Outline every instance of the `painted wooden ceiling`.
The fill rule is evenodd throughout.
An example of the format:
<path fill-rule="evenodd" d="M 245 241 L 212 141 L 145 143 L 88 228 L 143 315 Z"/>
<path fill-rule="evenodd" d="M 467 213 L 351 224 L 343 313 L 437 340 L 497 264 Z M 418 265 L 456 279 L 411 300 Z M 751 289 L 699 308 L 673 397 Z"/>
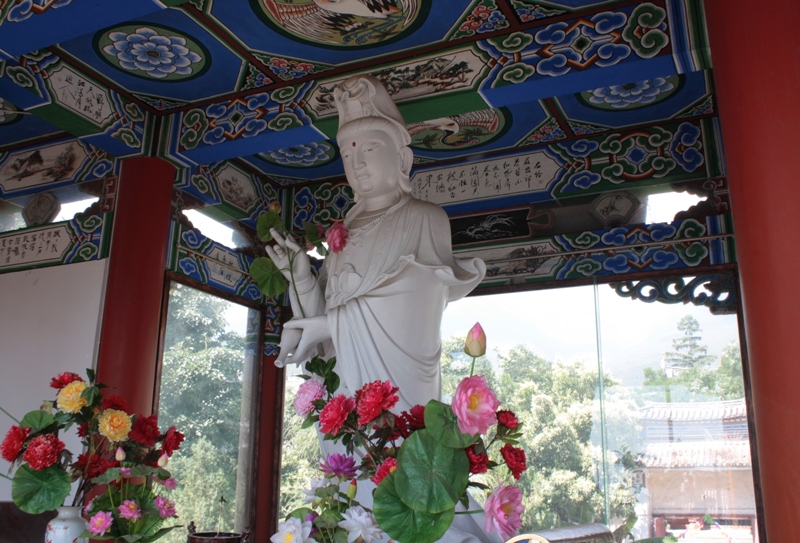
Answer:
<path fill-rule="evenodd" d="M 604 207 L 633 195 L 635 208 L 644 195 L 680 186 L 706 195 L 724 186 L 711 68 L 701 0 L 122 0 L 19 0 L 0 4 L 0 199 L 20 203 L 45 187 L 66 190 L 102 178 L 116 169 L 115 159 L 138 155 L 159 155 L 180 167 L 176 188 L 220 217 L 250 226 L 269 202 L 280 198 L 292 211 L 286 222 L 298 229 L 304 220 L 339 219 L 351 203 L 334 137 L 337 124 L 331 89 L 352 73 L 370 73 L 383 81 L 404 115 L 413 138 L 415 195 L 443 206 L 468 237 L 491 222 L 494 210 L 522 213 L 530 236 L 614 225 L 601 217 Z"/>

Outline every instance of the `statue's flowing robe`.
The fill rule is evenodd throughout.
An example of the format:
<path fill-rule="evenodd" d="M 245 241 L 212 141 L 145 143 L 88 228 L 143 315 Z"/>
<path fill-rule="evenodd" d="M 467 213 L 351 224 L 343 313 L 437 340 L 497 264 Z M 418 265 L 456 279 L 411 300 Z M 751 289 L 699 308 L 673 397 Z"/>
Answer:
<path fill-rule="evenodd" d="M 337 361 L 337 370 L 349 395 L 366 383 L 378 380 L 389 380 L 399 389 L 400 403 L 393 409 L 398 412 L 441 396 L 440 358 L 441 352 L 441 318 L 447 302 L 462 298 L 476 287 L 485 274 L 485 265 L 479 258 L 455 259 L 452 253 L 449 222 L 446 213 L 436 205 L 406 197 L 381 216 L 358 228 L 349 228 L 350 220 L 344 220 L 349 232 L 344 250 L 327 256 L 325 263 L 327 282 L 325 293 L 326 311 Z M 358 216 L 357 204 L 347 217 Z"/>
<path fill-rule="evenodd" d="M 324 285 L 324 311 L 318 294 L 308 297 L 304 304 L 313 308 L 312 314 L 326 313 L 334 349 L 325 353 L 337 357 L 336 371 L 342 380 L 338 393 L 352 396 L 365 383 L 390 380 L 399 390 L 400 402 L 391 410 L 396 413 L 441 397 L 440 357 L 441 353 L 441 319 L 447 303 L 462 298 L 475 288 L 485 275 L 485 264 L 479 258 L 459 259 L 452 255 L 450 226 L 446 213 L 438 206 L 405 196 L 385 213 L 355 229 L 350 224 L 361 212 L 359 203 L 351 209 L 344 223 L 349 232 L 344 250 L 327 256 L 317 284 Z M 456 515 L 454 522 L 439 543 L 498 543 L 500 537 L 485 534 L 482 529 L 483 515 Z M 359 482 L 357 500 L 371 508 L 373 484 L 368 480 Z M 328 440 L 321 444 L 326 454 L 345 451 Z M 470 510 L 481 508 L 471 499 Z"/>

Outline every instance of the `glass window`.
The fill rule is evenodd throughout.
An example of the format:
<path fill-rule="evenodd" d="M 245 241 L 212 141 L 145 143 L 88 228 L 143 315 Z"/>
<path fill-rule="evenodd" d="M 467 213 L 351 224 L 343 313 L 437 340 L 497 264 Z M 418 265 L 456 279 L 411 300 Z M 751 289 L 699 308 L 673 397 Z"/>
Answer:
<path fill-rule="evenodd" d="M 173 494 L 174 501 L 180 505 L 179 514 L 185 526 L 193 520 L 199 531 L 240 531 L 250 524 L 250 485 L 253 478 L 252 459 L 252 419 L 260 312 L 177 283 L 173 283 L 170 292 L 160 384 L 159 421 L 163 428 L 174 424 L 186 437 L 180 452 L 173 457 L 168 468 L 180 485 Z M 184 529 L 173 531 L 164 538 L 165 543 L 183 543 L 187 539 Z"/>
<path fill-rule="evenodd" d="M 443 324 L 443 380 L 446 397 L 469 370 L 469 359 L 462 353 L 464 337 L 475 321 L 480 321 L 488 337 L 488 354 L 477 361 L 476 371 L 487 375 L 504 407 L 514 410 L 525 426 L 523 446 L 527 454 L 529 467 L 518 483 L 523 489 L 525 510 L 522 533 L 576 523 L 598 522 L 615 525 L 636 517 L 632 532 L 636 539 L 660 536 L 691 537 L 693 541 L 757 541 L 755 503 L 736 315 L 714 315 L 705 307 L 651 303 L 620 297 L 609 284 L 466 298 L 448 306 Z M 497 478 L 485 481 L 490 487 L 502 482 Z"/>

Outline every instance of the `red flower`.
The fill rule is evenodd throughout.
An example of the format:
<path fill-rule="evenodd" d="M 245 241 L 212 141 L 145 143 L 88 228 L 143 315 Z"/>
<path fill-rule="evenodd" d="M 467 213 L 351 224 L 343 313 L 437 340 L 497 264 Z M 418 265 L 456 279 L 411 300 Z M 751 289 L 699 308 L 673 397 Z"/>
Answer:
<path fill-rule="evenodd" d="M 385 460 L 378 469 L 375 475 L 370 478 L 371 481 L 377 485 L 389 474 L 396 470 L 397 466 L 397 462 L 395 458 L 390 457 Z"/>
<path fill-rule="evenodd" d="M 475 453 L 475 444 L 465 449 L 469 460 L 470 465 L 469 472 L 473 474 L 477 474 L 486 473 L 488 470 L 488 466 L 489 458 L 486 452 L 480 453 Z"/>
<path fill-rule="evenodd" d="M 499 423 L 504 426 L 512 430 L 517 428 L 519 424 L 518 419 L 512 411 L 505 410 L 501 410 L 497 412 L 497 418 Z"/>
<path fill-rule="evenodd" d="M 133 423 L 128 437 L 132 440 L 147 447 L 152 447 L 161 436 L 157 422 L 157 415 L 154 414 L 147 417 L 143 416 L 138 416 Z"/>
<path fill-rule="evenodd" d="M 51 378 L 50 387 L 55 389 L 60 390 L 70 383 L 76 381 L 84 381 L 78 374 L 71 372 L 62 372 L 57 377 Z"/>
<path fill-rule="evenodd" d="M 88 423 L 83 423 L 77 426 L 77 432 L 79 436 L 79 437 L 84 438 L 88 436 Z"/>
<path fill-rule="evenodd" d="M 84 472 L 89 480 L 102 475 L 109 469 L 120 465 L 118 462 L 103 458 L 93 453 L 90 461 L 87 453 L 82 453 L 79 456 L 77 461 L 71 466 L 75 469 L 79 469 Z"/>
<path fill-rule="evenodd" d="M 171 457 L 174 452 L 179 449 L 180 445 L 184 441 L 184 436 L 182 433 L 178 432 L 175 426 L 171 426 L 166 432 L 162 446 L 162 451 Z"/>
<path fill-rule="evenodd" d="M 425 428 L 424 415 L 425 407 L 421 405 L 415 405 L 410 412 L 403 411 L 399 417 L 400 423 L 399 433 L 403 438 L 407 438 L 413 431 Z"/>
<path fill-rule="evenodd" d="M 323 433 L 328 434 L 337 435 L 348 416 L 356 408 L 356 401 L 352 398 L 348 398 L 341 394 L 332 398 L 330 402 L 324 407 L 320 413 L 320 428 Z"/>
<path fill-rule="evenodd" d="M 19 454 L 25 441 L 29 435 L 31 430 L 30 428 L 23 428 L 14 425 L 8 431 L 4 440 L 0 446 L 0 454 L 2 458 L 9 462 L 14 462 Z"/>
<path fill-rule="evenodd" d="M 130 414 L 130 409 L 125 399 L 117 395 L 110 395 L 103 398 L 101 404 L 101 408 L 104 410 L 110 409 L 114 409 L 122 411 L 126 413 L 126 414 Z"/>
<path fill-rule="evenodd" d="M 46 468 L 54 464 L 58 460 L 58 456 L 65 447 L 65 444 L 52 434 L 46 434 L 35 437 L 31 440 L 25 452 L 22 457 L 33 469 L 38 471 Z"/>
<path fill-rule="evenodd" d="M 395 393 L 400 389 L 393 387 L 390 381 L 375 381 L 364 385 L 357 393 L 356 396 L 357 402 L 358 424 L 361 425 L 367 424 L 376 418 L 385 410 L 391 409 L 400 399 Z"/>
<path fill-rule="evenodd" d="M 526 468 L 526 455 L 523 449 L 515 447 L 509 444 L 505 444 L 500 451 L 514 478 L 518 480 L 523 472 Z"/>

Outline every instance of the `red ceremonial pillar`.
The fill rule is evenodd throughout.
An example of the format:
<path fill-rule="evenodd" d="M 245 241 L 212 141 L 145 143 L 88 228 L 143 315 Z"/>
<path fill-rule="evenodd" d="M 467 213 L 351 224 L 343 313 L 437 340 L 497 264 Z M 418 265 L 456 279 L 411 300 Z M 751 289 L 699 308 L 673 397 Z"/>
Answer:
<path fill-rule="evenodd" d="M 161 307 L 171 203 L 176 168 L 163 159 L 148 157 L 136 157 L 123 160 L 118 186 L 97 367 L 98 380 L 117 389 L 117 393 L 126 398 L 132 411 L 139 414 L 151 414 L 153 408 Z"/>
<path fill-rule="evenodd" d="M 775 0 L 755 3 L 743 0 L 705 0 L 705 6 L 734 222 L 756 432 L 766 531 L 770 543 L 800 542 L 800 365 L 797 358 L 800 323 L 800 244 L 794 234 L 800 230 L 800 30 L 800 3 L 796 0 Z"/>

